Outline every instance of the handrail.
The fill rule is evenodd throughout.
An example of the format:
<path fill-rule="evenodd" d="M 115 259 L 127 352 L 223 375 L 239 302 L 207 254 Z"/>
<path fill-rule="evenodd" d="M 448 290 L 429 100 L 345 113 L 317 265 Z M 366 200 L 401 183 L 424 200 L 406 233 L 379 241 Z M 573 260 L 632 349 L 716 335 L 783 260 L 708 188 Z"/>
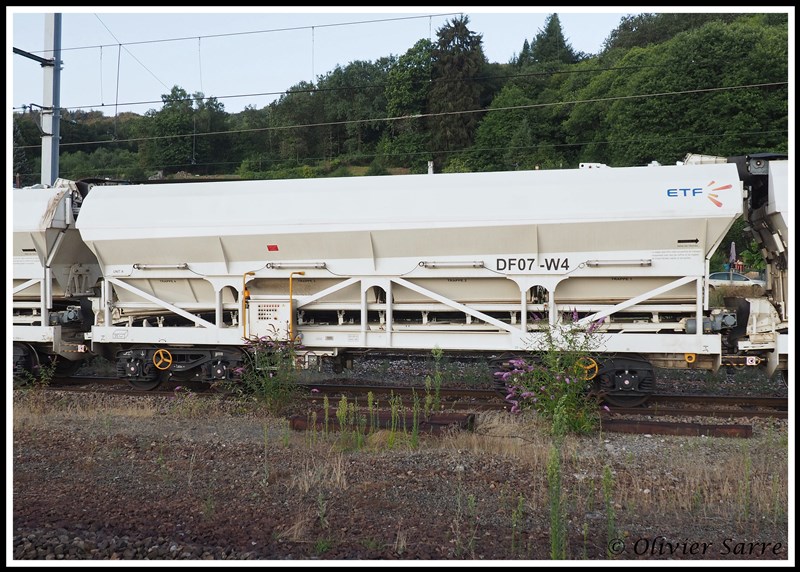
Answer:
<path fill-rule="evenodd" d="M 246 325 L 247 318 L 246 305 L 248 299 L 250 295 L 247 289 L 246 284 L 246 280 L 247 276 L 255 275 L 255 272 L 249 271 L 243 274 L 242 302 L 242 315 L 243 339 L 248 340 L 247 334 Z"/>

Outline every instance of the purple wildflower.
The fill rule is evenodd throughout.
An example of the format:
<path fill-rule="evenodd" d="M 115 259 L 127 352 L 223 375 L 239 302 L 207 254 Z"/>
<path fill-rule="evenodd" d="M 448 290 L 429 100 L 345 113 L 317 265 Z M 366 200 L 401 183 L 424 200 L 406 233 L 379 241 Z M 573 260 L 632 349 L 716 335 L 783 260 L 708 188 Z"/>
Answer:
<path fill-rule="evenodd" d="M 604 317 L 600 319 L 591 323 L 587 329 L 587 333 L 592 333 L 604 323 L 606 319 L 605 317 Z"/>

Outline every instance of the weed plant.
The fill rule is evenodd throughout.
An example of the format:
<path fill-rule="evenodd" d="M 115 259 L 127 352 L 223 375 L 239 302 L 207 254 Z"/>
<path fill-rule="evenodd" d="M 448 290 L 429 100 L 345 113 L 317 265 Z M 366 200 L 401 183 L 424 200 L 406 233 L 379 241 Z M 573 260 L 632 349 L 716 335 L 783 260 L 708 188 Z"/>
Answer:
<path fill-rule="evenodd" d="M 512 557 L 516 556 L 520 551 L 519 539 L 520 535 L 520 527 L 525 515 L 524 510 L 525 502 L 523 494 L 519 493 L 516 506 L 512 509 L 511 520 L 511 549 Z"/>
<path fill-rule="evenodd" d="M 434 361 L 434 371 L 433 376 L 426 376 L 425 383 L 426 396 L 425 403 L 425 417 L 441 408 L 441 389 L 443 381 L 442 361 L 443 357 L 443 351 L 437 346 L 431 351 Z"/>
<path fill-rule="evenodd" d="M 573 313 L 572 320 L 551 326 L 547 323 L 541 326 L 542 334 L 528 358 L 510 360 L 511 370 L 497 373 L 505 383 L 507 391 L 506 400 L 512 405 L 511 412 L 516 413 L 526 410 L 532 410 L 547 420 L 562 424 L 552 428 L 559 434 L 570 432 L 584 434 L 593 432 L 599 424 L 598 401 L 590 393 L 592 386 L 592 365 L 598 363 L 592 356 L 601 340 L 595 333 L 598 323 L 585 327 L 579 325 L 577 313 Z M 557 410 L 562 417 L 556 421 Z"/>
<path fill-rule="evenodd" d="M 233 388 L 241 394 L 253 395 L 266 406 L 267 410 L 276 414 L 284 412 L 299 396 L 298 373 L 295 345 L 285 342 L 275 342 L 265 336 L 256 342 L 251 342 L 246 349 L 244 366 L 235 370 L 239 377 Z"/>
<path fill-rule="evenodd" d="M 550 557 L 554 560 L 562 560 L 566 559 L 567 546 L 566 539 L 567 528 L 563 505 L 561 455 L 559 448 L 554 445 L 551 448 L 546 470 L 547 474 L 548 492 L 550 511 Z"/>
<path fill-rule="evenodd" d="M 613 497 L 612 497 L 614 490 L 613 478 L 610 466 L 606 465 L 603 470 L 602 481 L 602 485 L 603 495 L 606 513 L 606 535 L 607 557 L 614 558 L 617 556 L 611 551 L 612 541 L 618 538 L 618 534 L 616 524 L 616 518 Z"/>

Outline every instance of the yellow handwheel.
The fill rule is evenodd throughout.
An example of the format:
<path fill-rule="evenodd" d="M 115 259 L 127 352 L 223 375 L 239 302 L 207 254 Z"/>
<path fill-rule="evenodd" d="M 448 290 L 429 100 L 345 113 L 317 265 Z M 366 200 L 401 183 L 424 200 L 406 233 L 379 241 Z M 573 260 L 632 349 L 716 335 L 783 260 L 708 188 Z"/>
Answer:
<path fill-rule="evenodd" d="M 168 350 L 164 349 L 157 349 L 153 357 L 153 362 L 155 366 L 158 370 L 167 370 L 172 365 L 173 359 L 172 355 Z"/>
<path fill-rule="evenodd" d="M 684 358 L 687 364 L 691 364 L 695 362 L 697 357 L 695 353 L 685 353 Z"/>
<path fill-rule="evenodd" d="M 578 360 L 578 364 L 583 368 L 584 372 L 584 380 L 588 381 L 593 379 L 597 374 L 599 370 L 599 366 L 596 360 L 590 357 L 583 357 Z"/>

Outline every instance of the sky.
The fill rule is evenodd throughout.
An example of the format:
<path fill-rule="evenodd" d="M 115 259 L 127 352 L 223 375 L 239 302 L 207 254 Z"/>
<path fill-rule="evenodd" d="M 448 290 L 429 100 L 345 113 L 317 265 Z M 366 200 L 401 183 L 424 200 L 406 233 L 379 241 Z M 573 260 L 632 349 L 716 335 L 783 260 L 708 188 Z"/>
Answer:
<path fill-rule="evenodd" d="M 102 110 L 109 117 L 126 110 L 141 114 L 160 107 L 161 97 L 176 84 L 190 93 L 200 92 L 217 98 L 229 113 L 237 113 L 249 105 L 262 108 L 301 81 L 311 82 L 336 68 L 357 60 L 372 61 L 391 55 L 401 56 L 422 38 L 436 39 L 436 30 L 461 13 L 458 7 L 360 8 L 331 10 L 331 8 L 270 8 L 260 12 L 234 12 L 235 8 L 218 8 L 216 13 L 157 11 L 152 7 L 104 8 L 62 7 L 62 61 L 60 107 Z M 595 54 L 623 16 L 642 10 L 575 8 L 502 8 L 466 7 L 470 30 L 482 35 L 484 52 L 490 62 L 506 63 L 521 50 L 524 40 L 530 41 L 544 28 L 545 20 L 551 13 L 558 13 L 566 39 L 575 51 Z M 7 20 L 9 108 L 20 112 L 22 105 L 43 105 L 43 72 L 39 63 L 13 52 L 11 47 L 40 55 L 44 47 L 45 14 L 54 8 L 18 7 Z"/>

